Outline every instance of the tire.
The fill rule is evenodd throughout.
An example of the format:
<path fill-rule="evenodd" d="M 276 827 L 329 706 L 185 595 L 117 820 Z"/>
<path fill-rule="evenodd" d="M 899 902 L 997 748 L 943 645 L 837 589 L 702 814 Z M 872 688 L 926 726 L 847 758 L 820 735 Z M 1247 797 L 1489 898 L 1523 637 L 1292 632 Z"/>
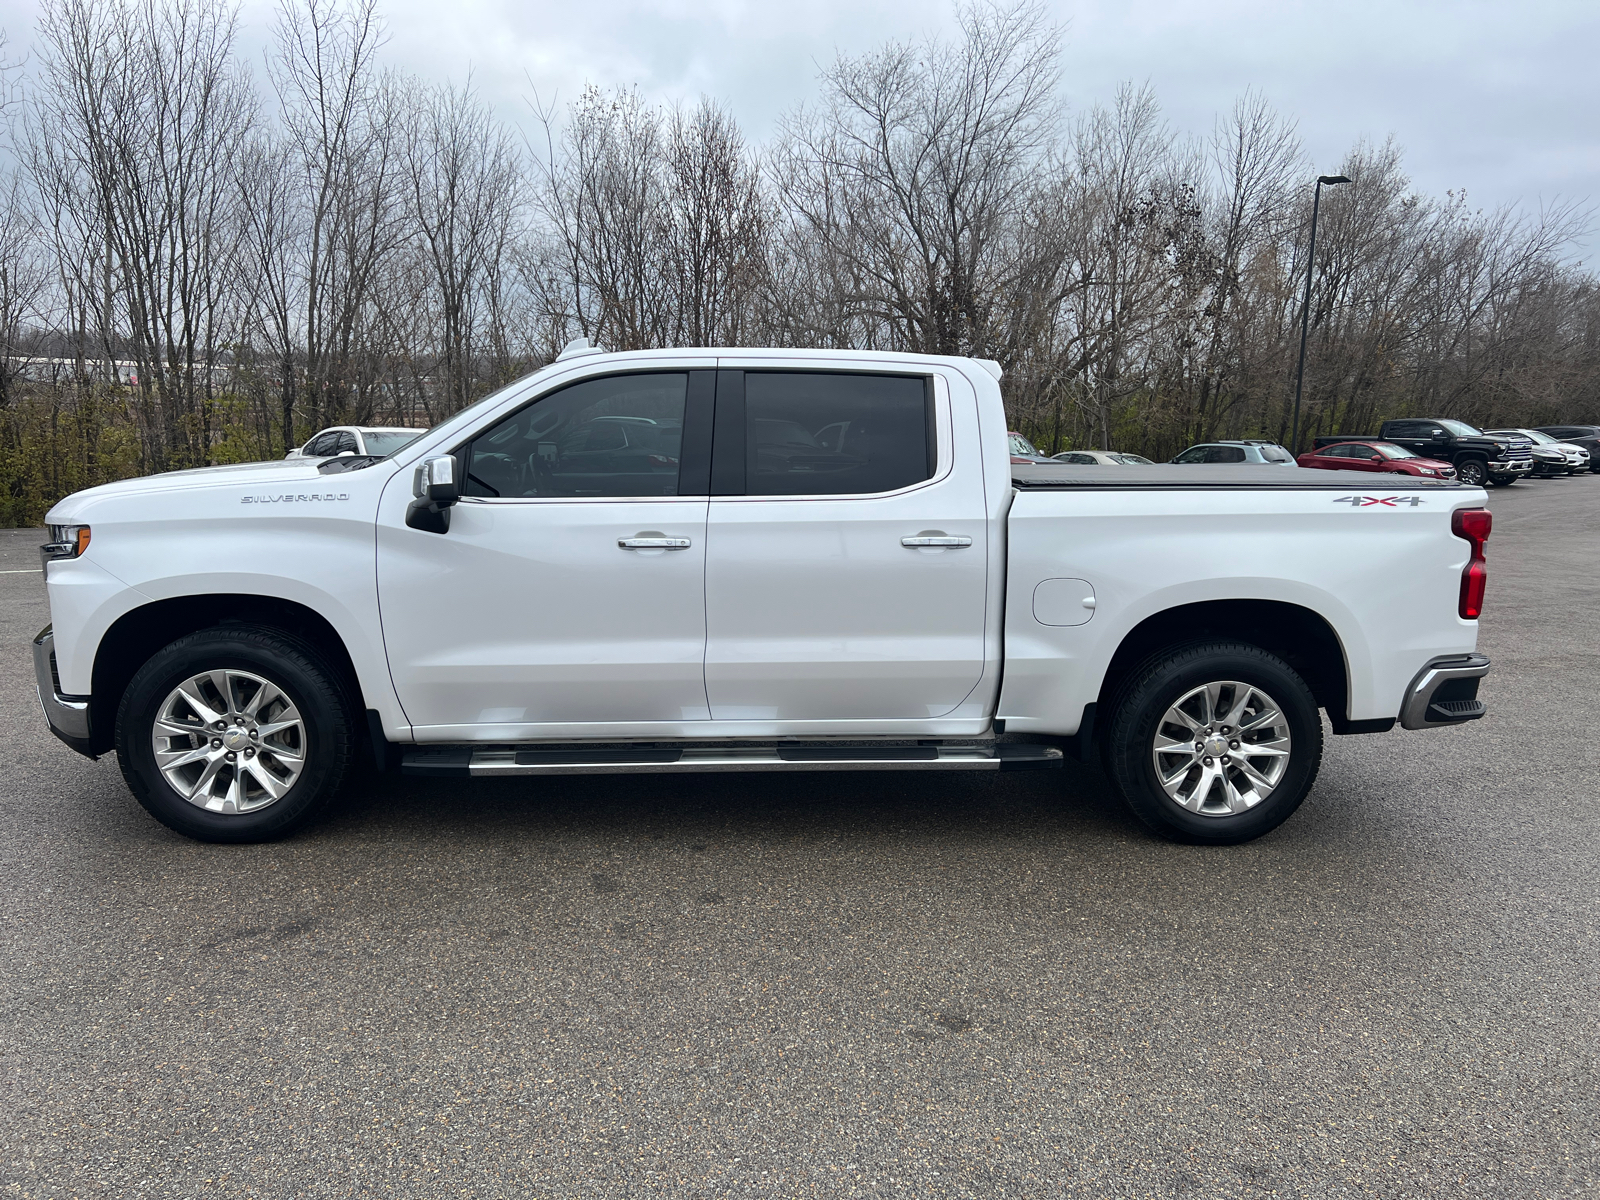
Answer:
<path fill-rule="evenodd" d="M 243 626 L 212 628 L 181 638 L 156 653 L 133 677 L 118 706 L 115 733 L 116 752 L 125 780 L 143 807 L 163 825 L 197 840 L 216 843 L 254 843 L 282 838 L 304 827 L 321 811 L 344 779 L 356 741 L 345 696 L 336 676 L 311 646 L 275 630 Z"/>
<path fill-rule="evenodd" d="M 1130 677 L 1114 703 L 1105 752 L 1109 776 L 1129 808 L 1152 831 L 1171 840 L 1197 844 L 1226 845 L 1250 841 L 1275 829 L 1300 806 L 1316 778 L 1322 751 L 1322 724 L 1315 700 L 1302 678 L 1283 660 L 1255 646 L 1233 642 L 1208 642 L 1170 649 L 1152 658 Z M 1238 725 L 1220 719 L 1242 710 L 1249 737 L 1228 739 L 1227 747 L 1216 741 L 1225 726 L 1236 734 Z M 1196 731 L 1212 754 L 1193 753 L 1186 740 Z M 1237 753 L 1250 744 L 1272 753 L 1270 757 Z M 1182 748 L 1157 751 L 1161 742 Z M 1177 778 L 1177 796 L 1167 790 Z M 1185 720 L 1181 724 L 1171 716 L 1176 710 Z M 1171 734 L 1184 729 L 1182 743 Z M 1226 761 L 1216 751 L 1230 749 Z M 1158 761 L 1169 782 L 1164 787 Z"/>
<path fill-rule="evenodd" d="M 1489 477 L 1486 465 L 1482 460 L 1467 458 L 1456 463 L 1458 482 L 1474 486 L 1483 486 Z"/>

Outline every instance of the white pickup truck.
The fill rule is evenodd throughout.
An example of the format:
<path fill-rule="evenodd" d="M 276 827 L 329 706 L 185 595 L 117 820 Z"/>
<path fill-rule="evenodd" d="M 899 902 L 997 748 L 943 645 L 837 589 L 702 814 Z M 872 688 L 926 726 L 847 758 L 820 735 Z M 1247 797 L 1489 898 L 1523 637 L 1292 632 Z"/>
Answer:
<path fill-rule="evenodd" d="M 1273 830 L 1303 801 L 1319 769 L 1325 712 L 1336 735 L 1452 725 L 1484 714 L 1476 691 L 1489 661 L 1475 652 L 1489 516 L 1481 488 L 1404 476 L 1220 466 L 1012 466 L 996 364 L 968 359 L 854 351 L 678 350 L 608 354 L 580 347 L 382 457 L 303 459 L 171 473 L 86 489 L 52 508 L 45 558 L 52 622 L 33 643 L 40 698 L 55 734 L 85 755 L 115 751 L 129 787 L 157 820 L 202 841 L 259 841 L 303 827 L 351 773 L 390 769 L 439 777 L 624 772 L 815 770 L 1010 770 L 1096 758 L 1136 815 L 1161 835 L 1197 842 L 1237 843 Z"/>

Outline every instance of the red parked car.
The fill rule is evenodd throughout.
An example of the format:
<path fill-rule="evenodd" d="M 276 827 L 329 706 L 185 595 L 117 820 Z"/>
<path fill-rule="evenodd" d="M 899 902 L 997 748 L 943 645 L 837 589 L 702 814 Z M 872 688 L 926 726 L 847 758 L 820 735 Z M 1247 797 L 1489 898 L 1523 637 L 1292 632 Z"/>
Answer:
<path fill-rule="evenodd" d="M 1405 474 L 1453 479 L 1457 470 L 1449 463 L 1419 456 L 1411 451 L 1392 443 L 1380 441 L 1338 443 L 1319 447 L 1300 456 L 1297 461 L 1301 467 L 1334 470 L 1350 470 Z"/>

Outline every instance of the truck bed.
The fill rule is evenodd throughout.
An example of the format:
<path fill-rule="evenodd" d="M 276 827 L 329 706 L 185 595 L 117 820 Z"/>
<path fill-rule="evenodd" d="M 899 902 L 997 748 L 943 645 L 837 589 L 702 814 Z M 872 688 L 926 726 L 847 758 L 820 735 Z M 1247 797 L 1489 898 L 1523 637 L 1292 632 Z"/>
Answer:
<path fill-rule="evenodd" d="M 1153 490 L 1266 489 L 1362 491 L 1475 490 L 1469 485 L 1450 480 L 1426 479 L 1415 476 L 1361 471 L 1336 471 L 1264 465 L 1198 465 L 1104 466 L 1013 464 L 1012 471 L 1013 485 L 1020 489 L 1120 489 Z"/>

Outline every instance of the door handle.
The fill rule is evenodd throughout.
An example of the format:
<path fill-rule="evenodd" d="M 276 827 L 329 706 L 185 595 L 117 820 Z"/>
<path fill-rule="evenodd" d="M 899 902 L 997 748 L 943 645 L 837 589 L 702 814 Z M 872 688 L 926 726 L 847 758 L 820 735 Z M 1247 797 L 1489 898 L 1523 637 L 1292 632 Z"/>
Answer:
<path fill-rule="evenodd" d="M 958 548 L 972 546 L 973 538 L 966 536 L 950 536 L 932 532 L 911 536 L 901 538 L 901 545 L 908 548 Z"/>
<path fill-rule="evenodd" d="M 619 548 L 634 550 L 639 549 L 681 550 L 690 548 L 692 539 L 660 536 L 642 536 L 630 538 L 618 538 Z"/>

